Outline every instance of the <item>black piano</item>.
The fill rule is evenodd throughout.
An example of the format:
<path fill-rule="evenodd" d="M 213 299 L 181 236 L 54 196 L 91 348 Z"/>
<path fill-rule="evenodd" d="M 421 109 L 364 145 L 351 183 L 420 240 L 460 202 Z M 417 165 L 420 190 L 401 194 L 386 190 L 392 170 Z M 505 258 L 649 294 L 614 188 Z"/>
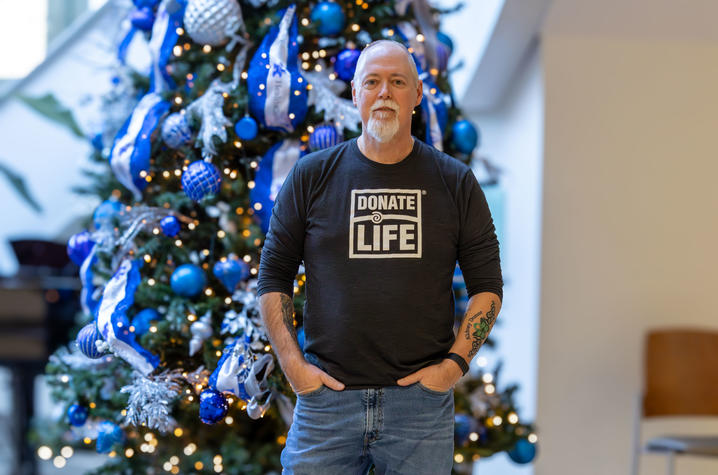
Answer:
<path fill-rule="evenodd" d="M 58 347 L 69 342 L 76 315 L 80 310 L 79 294 L 81 286 L 78 276 L 79 268 L 67 257 L 65 244 L 28 239 L 10 241 L 19 264 L 19 271 L 14 276 L 0 276 L 0 365 L 9 368 L 12 374 L 13 428 L 14 468 L 10 473 L 21 475 L 36 475 L 37 469 L 34 448 L 28 443 L 27 435 L 34 412 L 34 386 L 36 377 L 42 374 L 49 357 Z"/>

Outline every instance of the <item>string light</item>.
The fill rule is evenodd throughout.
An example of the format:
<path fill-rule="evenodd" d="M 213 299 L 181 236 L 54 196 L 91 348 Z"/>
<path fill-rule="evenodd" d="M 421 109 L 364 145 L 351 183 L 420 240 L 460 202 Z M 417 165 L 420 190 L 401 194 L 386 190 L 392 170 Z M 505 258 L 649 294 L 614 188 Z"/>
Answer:
<path fill-rule="evenodd" d="M 306 70 L 308 70 L 310 67 L 309 63 L 307 62 L 302 62 L 302 68 Z"/>
<path fill-rule="evenodd" d="M 425 38 L 423 34 L 420 33 L 416 35 L 416 40 L 419 42 L 424 42 Z"/>
<path fill-rule="evenodd" d="M 202 51 L 205 53 L 209 53 L 213 50 L 212 49 L 211 45 L 207 44 L 203 46 Z"/>
<path fill-rule="evenodd" d="M 149 286 L 154 286 L 156 282 L 155 279 L 151 278 L 149 278 L 147 282 Z"/>
<path fill-rule="evenodd" d="M 217 232 L 217 236 L 220 238 L 224 238 L 226 235 L 225 231 L 224 230 L 220 230 Z"/>
<path fill-rule="evenodd" d="M 221 63 L 218 63 L 216 67 L 218 71 L 220 71 L 221 72 L 225 70 L 225 65 Z"/>
<path fill-rule="evenodd" d="M 176 29 L 176 33 L 179 35 L 183 35 L 184 33 L 184 32 L 183 28 L 179 27 L 177 28 Z"/>
<path fill-rule="evenodd" d="M 175 45 L 173 49 L 173 54 L 178 57 L 181 56 L 181 55 L 183 51 L 182 47 L 178 45 Z"/>
<path fill-rule="evenodd" d="M 302 18 L 301 20 L 301 24 L 304 26 L 308 26 L 310 22 L 309 19 L 305 18 Z"/>
<path fill-rule="evenodd" d="M 178 105 L 182 103 L 182 98 L 178 96 L 176 98 L 175 96 L 174 102 Z"/>
<path fill-rule="evenodd" d="M 358 32 L 360 30 L 360 26 L 357 24 L 352 24 L 351 29 L 353 30 L 351 31 Z"/>
<path fill-rule="evenodd" d="M 455 462 L 458 463 L 462 463 L 464 460 L 464 458 L 462 454 L 455 454 L 454 459 Z"/>

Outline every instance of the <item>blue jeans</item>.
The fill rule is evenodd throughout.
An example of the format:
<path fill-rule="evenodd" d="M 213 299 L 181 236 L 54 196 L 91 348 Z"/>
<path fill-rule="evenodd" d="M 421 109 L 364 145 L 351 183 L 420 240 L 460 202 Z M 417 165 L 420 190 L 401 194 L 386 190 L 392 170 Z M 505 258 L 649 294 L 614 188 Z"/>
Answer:
<path fill-rule="evenodd" d="M 376 474 L 449 475 L 453 464 L 454 436 L 454 399 L 453 388 L 445 392 L 434 391 L 418 383 L 406 387 L 392 386 L 382 388 L 335 391 L 323 385 L 313 392 L 298 396 L 293 419 L 281 457 L 284 475 L 365 475 L 370 467 L 374 463 Z"/>

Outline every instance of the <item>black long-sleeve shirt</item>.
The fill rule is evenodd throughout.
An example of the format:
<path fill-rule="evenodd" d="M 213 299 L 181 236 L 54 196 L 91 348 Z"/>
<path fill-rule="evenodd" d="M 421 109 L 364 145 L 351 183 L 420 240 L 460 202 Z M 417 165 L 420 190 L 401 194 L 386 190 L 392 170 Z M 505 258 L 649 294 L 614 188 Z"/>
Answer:
<path fill-rule="evenodd" d="M 416 139 L 411 153 L 397 164 L 381 164 L 363 156 L 354 139 L 302 157 L 293 167 L 275 201 L 269 229 L 261 255 L 257 293 L 280 292 L 293 296 L 293 280 L 303 260 L 306 273 L 306 299 L 304 311 L 305 347 L 306 358 L 352 389 L 397 385 L 396 380 L 430 364 L 441 361 L 453 344 L 454 305 L 452 279 L 457 259 L 464 277 L 469 297 L 480 292 L 492 292 L 502 298 L 502 280 L 495 229 L 485 197 L 470 167 Z"/>

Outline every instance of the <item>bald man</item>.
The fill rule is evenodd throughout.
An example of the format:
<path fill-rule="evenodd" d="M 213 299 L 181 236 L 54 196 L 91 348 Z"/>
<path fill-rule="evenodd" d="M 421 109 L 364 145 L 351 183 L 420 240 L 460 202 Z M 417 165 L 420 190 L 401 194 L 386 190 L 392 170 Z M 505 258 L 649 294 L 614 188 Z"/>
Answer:
<path fill-rule="evenodd" d="M 284 474 L 366 474 L 373 464 L 377 474 L 450 474 L 453 461 L 454 408 L 453 389 L 490 332 L 500 310 L 503 286 L 495 228 L 483 193 L 469 167 L 411 136 L 412 112 L 422 101 L 422 87 L 413 58 L 404 45 L 386 39 L 369 44 L 359 56 L 351 93 L 362 120 L 362 133 L 359 137 L 305 156 L 294 165 L 275 201 L 267 237 L 261 255 L 258 290 L 262 318 L 279 362 L 297 397 L 293 420 L 281 458 Z M 302 260 L 306 271 L 306 299 L 304 311 L 305 345 L 299 348 L 293 323 L 293 281 Z M 470 298 L 458 335 L 454 334 L 453 272 L 458 259 Z"/>

